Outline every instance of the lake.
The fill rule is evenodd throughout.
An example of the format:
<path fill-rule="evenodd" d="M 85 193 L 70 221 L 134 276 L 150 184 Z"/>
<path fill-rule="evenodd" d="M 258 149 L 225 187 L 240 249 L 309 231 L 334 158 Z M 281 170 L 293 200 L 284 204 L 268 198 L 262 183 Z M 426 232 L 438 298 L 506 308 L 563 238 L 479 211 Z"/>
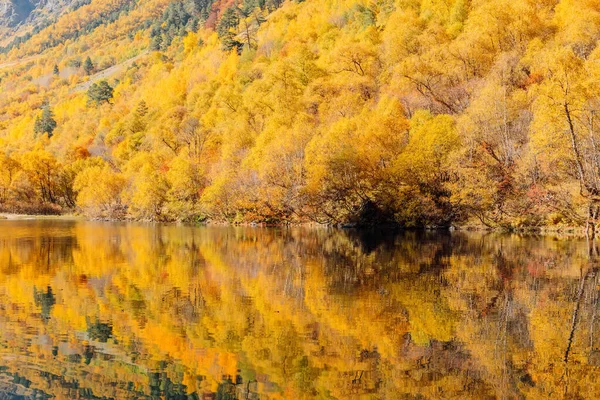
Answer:
<path fill-rule="evenodd" d="M 0 220 L 0 398 L 165 399 L 431 399 L 599 398 L 600 344 L 598 250 L 581 239 L 473 233 L 405 233 L 397 235 L 307 228 L 280 229 L 172 226 L 51 220 Z"/>

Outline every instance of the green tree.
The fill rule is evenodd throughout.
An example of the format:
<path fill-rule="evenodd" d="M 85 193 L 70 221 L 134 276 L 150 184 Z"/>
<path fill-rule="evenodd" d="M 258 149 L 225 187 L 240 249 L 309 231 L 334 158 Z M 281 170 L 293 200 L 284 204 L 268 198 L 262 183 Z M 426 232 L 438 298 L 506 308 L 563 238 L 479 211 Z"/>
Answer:
<path fill-rule="evenodd" d="M 224 12 L 222 17 L 217 27 L 218 34 L 221 39 L 222 43 L 224 49 L 228 51 L 232 50 L 234 48 L 241 49 L 244 45 L 236 39 L 237 31 L 240 22 L 238 14 L 237 8 L 231 7 Z"/>
<path fill-rule="evenodd" d="M 95 69 L 95 67 L 90 57 L 88 56 L 84 62 L 83 67 L 84 70 L 87 75 L 91 75 L 91 74 Z"/>
<path fill-rule="evenodd" d="M 36 118 L 34 126 L 34 132 L 38 135 L 46 133 L 48 137 L 52 137 L 53 133 L 57 126 L 57 123 L 54 118 L 54 114 L 48 104 L 44 104 L 41 115 Z"/>
<path fill-rule="evenodd" d="M 150 49 L 153 51 L 160 51 L 162 46 L 163 40 L 161 35 L 158 35 L 153 38 L 151 43 L 150 45 Z"/>
<path fill-rule="evenodd" d="M 103 80 L 98 83 L 92 84 L 88 90 L 87 94 L 88 98 L 88 105 L 93 104 L 97 106 L 101 105 L 103 103 L 111 103 L 114 93 L 114 89 L 109 85 L 107 81 Z"/>

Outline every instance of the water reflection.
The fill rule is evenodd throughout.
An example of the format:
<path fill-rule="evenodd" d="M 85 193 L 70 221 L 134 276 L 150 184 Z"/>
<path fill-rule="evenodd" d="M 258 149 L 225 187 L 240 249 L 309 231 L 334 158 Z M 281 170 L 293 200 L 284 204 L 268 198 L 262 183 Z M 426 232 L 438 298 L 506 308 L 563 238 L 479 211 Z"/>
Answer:
<path fill-rule="evenodd" d="M 228 399 L 479 398 L 597 398 L 600 394 L 600 340 L 598 311 L 599 283 L 597 253 L 584 240 L 456 233 L 442 234 L 431 233 L 391 235 L 309 229 L 200 228 L 49 220 L 41 221 L 0 221 L 0 398 Z"/>

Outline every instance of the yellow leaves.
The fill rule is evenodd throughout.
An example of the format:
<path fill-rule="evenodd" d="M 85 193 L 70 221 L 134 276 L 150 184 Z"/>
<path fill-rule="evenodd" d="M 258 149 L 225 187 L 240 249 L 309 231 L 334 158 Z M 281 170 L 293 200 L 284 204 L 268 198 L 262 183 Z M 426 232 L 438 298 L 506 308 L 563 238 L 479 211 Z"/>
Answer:
<path fill-rule="evenodd" d="M 344 72 L 357 75 L 360 77 L 374 77 L 377 73 L 377 52 L 368 44 L 359 43 L 341 44 L 334 53 L 333 57 L 335 61 L 332 64 L 332 72 L 336 73 L 340 73 Z"/>
<path fill-rule="evenodd" d="M 357 126 L 354 120 L 346 118 L 341 118 L 328 129 L 324 135 L 317 136 L 311 141 L 307 147 L 306 163 L 308 178 L 308 187 L 316 187 L 321 182 L 325 180 L 328 174 L 344 174 L 342 164 L 358 162 L 360 161 L 355 159 L 356 155 L 352 146 L 353 141 L 348 139 L 356 137 Z"/>
<path fill-rule="evenodd" d="M 421 3 L 421 18 L 425 20 L 435 19 L 437 21 L 441 21 L 446 22 L 448 19 L 452 5 L 452 0 L 423 0 Z"/>
<path fill-rule="evenodd" d="M 361 136 L 358 143 L 358 149 L 364 153 L 371 153 L 371 156 L 365 154 L 365 157 L 372 158 L 373 162 L 390 161 L 399 155 L 407 142 L 409 123 L 405 116 L 405 109 L 396 97 L 382 95 L 374 110 L 364 110 L 360 117 L 365 121 L 364 132 Z"/>
<path fill-rule="evenodd" d="M 434 116 L 425 111 L 419 111 L 410 119 L 410 130 L 408 143 L 402 154 L 394 164 L 398 174 L 408 181 L 415 179 L 433 179 L 436 174 L 444 173 L 448 168 L 448 163 L 451 153 L 459 148 L 460 142 L 453 118 L 447 115 Z"/>
<path fill-rule="evenodd" d="M 182 154 L 171 161 L 167 175 L 167 179 L 170 185 L 170 191 L 173 196 L 178 199 L 187 199 L 196 195 L 199 191 L 198 182 L 195 181 L 196 167 L 191 159 L 186 154 Z"/>
<path fill-rule="evenodd" d="M 146 153 L 139 153 L 126 164 L 124 173 L 129 184 L 125 193 L 126 202 L 129 207 L 129 212 L 138 219 L 155 221 L 161 218 L 168 188 L 168 185 L 162 172 L 163 164 L 161 160 L 156 156 Z"/>
<path fill-rule="evenodd" d="M 479 88 L 477 95 L 473 96 L 469 106 L 457 121 L 466 152 L 475 152 L 480 150 L 482 146 L 492 150 L 494 154 L 486 154 L 489 163 L 494 164 L 498 162 L 507 164 L 513 163 L 527 141 L 528 126 L 530 113 L 522 111 L 529 109 L 531 102 L 530 96 L 525 90 L 509 87 L 505 82 L 507 71 L 511 70 L 514 61 L 510 56 L 506 62 L 498 62 L 493 70 L 498 76 L 494 79 L 490 78 L 486 83 Z M 523 75 L 517 75 L 516 79 L 525 79 Z M 494 160 L 490 158 L 495 157 L 499 160 Z"/>
<path fill-rule="evenodd" d="M 226 170 L 213 179 L 209 187 L 204 190 L 201 196 L 201 202 L 207 206 L 212 215 L 221 217 L 228 221 L 235 215 L 237 198 L 236 197 L 238 187 L 234 185 L 233 172 Z"/>
<path fill-rule="evenodd" d="M 554 21 L 559 31 L 557 38 L 559 42 L 564 45 L 570 45 L 577 54 L 585 58 L 594 48 L 598 39 L 600 38 L 600 3 L 596 0 L 562 0 L 555 6 L 555 12 Z"/>
<path fill-rule="evenodd" d="M 3 203 L 7 201 L 10 195 L 10 192 L 14 177 L 15 177 L 16 173 L 20 170 L 20 166 L 17 161 L 11 158 L 5 154 L 0 154 L 0 203 Z"/>
<path fill-rule="evenodd" d="M 257 138 L 256 143 L 242 165 L 243 169 L 240 173 L 251 176 L 256 176 L 256 192 L 252 193 L 254 198 L 259 199 L 259 202 L 268 202 L 271 207 L 289 207 L 297 201 L 298 193 L 303 184 L 303 172 L 304 151 L 308 142 L 312 137 L 313 133 L 311 129 L 313 123 L 307 118 L 295 123 L 292 127 L 288 128 L 288 136 L 280 135 L 281 125 L 274 123 L 269 124 Z"/>
<path fill-rule="evenodd" d="M 139 53 L 149 44 L 148 32 L 134 31 L 137 22 L 161 15 L 168 0 L 148 0 L 111 24 L 49 50 L 41 56 L 2 70 L 1 92 L 8 94 L 0 104 L 5 113 L 0 118 L 0 144 L 5 150 L 22 152 L 32 148 L 34 139 L 26 134 L 32 130 L 36 110 L 47 97 L 58 120 L 57 135 L 50 140 L 38 139 L 62 163 L 73 155 L 74 146 L 111 161 L 114 171 L 125 171 L 128 187 L 141 186 L 146 194 L 134 199 L 131 187 L 127 202 L 137 217 L 170 219 L 202 209 L 210 209 L 216 214 L 241 215 L 272 220 L 299 209 L 308 194 L 335 207 L 357 209 L 375 199 L 393 208 L 412 209 L 403 205 L 427 181 L 429 190 L 464 201 L 473 195 L 494 204 L 495 185 L 508 175 L 493 160 L 502 159 L 505 166 L 515 164 L 510 174 L 523 178 L 522 191 L 539 170 L 550 171 L 558 164 L 564 176 L 569 161 L 561 99 L 573 105 L 577 131 L 583 133 L 597 101 L 600 50 L 595 49 L 598 0 L 492 0 L 330 0 L 286 3 L 260 23 L 249 23 L 256 50 L 222 52 L 219 36 L 208 28 L 188 33 L 168 48 L 119 65 Z M 85 107 L 85 96 L 75 90 L 84 73 L 75 65 L 89 55 L 99 69 L 117 63 L 109 78 L 115 84 L 115 103 L 98 109 Z M 104 4 L 95 2 L 71 14 L 76 20 L 61 19 L 14 53 L 32 52 L 52 31 L 57 35 L 121 4 L 121 0 Z M 55 63 L 66 76 L 47 87 L 37 84 Z M 134 179 L 136 167 L 145 172 L 155 191 Z M 142 119 L 135 116 L 134 110 L 143 98 L 149 111 Z M 152 153 L 154 160 L 133 161 L 142 152 Z M 458 121 L 455 129 L 449 118 L 439 114 L 449 114 Z M 25 174 L 15 181 L 27 187 Z M 348 204 L 337 204 L 337 196 L 348 199 Z M 406 118 L 414 116 L 410 127 Z"/>
<path fill-rule="evenodd" d="M 91 159 L 88 164 L 77 176 L 74 183 L 74 189 L 78 191 L 77 204 L 87 215 L 104 218 L 114 218 L 119 216 L 118 212 L 121 205 L 121 194 L 125 186 L 126 181 L 122 174 L 117 173 L 108 165 L 97 159 Z"/>
<path fill-rule="evenodd" d="M 20 162 L 24 170 L 33 175 L 36 175 L 44 178 L 50 174 L 54 173 L 58 165 L 58 162 L 52 154 L 40 147 L 23 154 L 20 158 Z"/>
<path fill-rule="evenodd" d="M 188 55 L 194 51 L 199 47 L 199 36 L 198 34 L 194 32 L 190 32 L 183 38 L 184 53 Z"/>
<path fill-rule="evenodd" d="M 239 58 L 237 52 L 233 51 L 228 54 L 226 59 L 221 63 L 218 72 L 218 78 L 221 82 L 226 83 L 236 80 L 235 79 L 238 68 Z"/>
<path fill-rule="evenodd" d="M 570 130 L 569 118 L 573 122 L 574 134 L 581 130 L 580 134 L 587 130 L 584 114 L 590 109 L 590 105 L 586 105 L 590 99 L 595 96 L 596 84 L 587 80 L 586 63 L 569 48 L 554 46 L 544 50 L 536 66 L 545 73 L 544 80 L 535 88 L 538 95 L 533 105 L 534 109 L 534 117 L 531 127 L 531 141 L 535 149 L 549 157 L 551 163 L 568 155 L 570 144 L 569 134 Z"/>
<path fill-rule="evenodd" d="M 462 30 L 464 22 L 468 16 L 468 9 L 466 0 L 454 0 L 452 6 L 450 10 L 448 32 L 454 36 L 457 36 Z"/>
<path fill-rule="evenodd" d="M 170 162 L 166 176 L 166 182 L 169 188 L 167 193 L 168 199 L 165 212 L 174 220 L 185 220 L 196 215 L 198 210 L 194 207 L 199 197 L 204 185 L 199 165 L 184 151 Z"/>
<path fill-rule="evenodd" d="M 340 118 L 319 135 L 316 135 L 306 147 L 306 188 L 309 194 L 319 197 L 333 209 L 340 209 L 327 211 L 333 215 L 339 213 L 337 218 L 342 219 L 346 218 L 369 201 L 384 201 L 378 197 L 384 192 L 395 191 L 390 182 L 395 178 L 391 167 L 406 145 L 408 125 L 403 114 L 403 108 L 396 99 L 383 97 L 375 109 L 367 110 L 352 118 L 344 117 Z"/>

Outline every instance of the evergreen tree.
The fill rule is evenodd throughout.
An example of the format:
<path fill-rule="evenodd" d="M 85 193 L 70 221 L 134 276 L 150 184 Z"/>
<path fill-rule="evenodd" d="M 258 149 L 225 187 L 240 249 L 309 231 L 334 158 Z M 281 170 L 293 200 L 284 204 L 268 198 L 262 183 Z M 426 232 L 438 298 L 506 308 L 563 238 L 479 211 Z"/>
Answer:
<path fill-rule="evenodd" d="M 89 75 L 94 71 L 95 67 L 90 57 L 88 56 L 85 61 L 83 65 L 83 68 L 86 74 Z"/>
<path fill-rule="evenodd" d="M 229 7 L 223 14 L 220 21 L 217 27 L 217 31 L 220 37 L 228 36 L 231 32 L 237 30 L 239 23 L 239 19 L 237 13 L 237 9 L 234 7 Z"/>
<path fill-rule="evenodd" d="M 88 105 L 93 104 L 97 106 L 101 105 L 103 103 L 110 103 L 113 97 L 114 89 L 109 85 L 107 81 L 103 80 L 98 83 L 92 84 L 88 90 L 87 94 L 88 98 Z"/>
<path fill-rule="evenodd" d="M 53 68 L 53 74 L 57 76 L 61 73 L 60 72 L 58 65 L 55 64 Z"/>
<path fill-rule="evenodd" d="M 153 51 L 160 51 L 163 43 L 162 35 L 158 34 L 159 35 L 154 36 L 150 45 L 150 49 Z"/>
<path fill-rule="evenodd" d="M 47 133 L 48 137 L 52 137 L 53 133 L 57 126 L 57 123 L 54 118 L 54 114 L 48 104 L 45 104 L 42 109 L 42 114 L 36 118 L 34 126 L 34 131 L 36 135 Z"/>
<path fill-rule="evenodd" d="M 211 0 L 201 0 L 197 2 L 193 0 L 188 0 L 181 2 L 172 2 L 165 10 L 161 18 L 152 28 L 150 36 L 152 40 L 149 48 L 154 51 L 165 49 L 170 46 L 174 38 L 184 36 L 189 32 L 196 32 L 199 28 L 203 7 L 209 7 L 212 2 Z"/>
<path fill-rule="evenodd" d="M 133 120 L 131 121 L 130 130 L 131 133 L 135 133 L 142 132 L 146 126 L 144 118 L 148 112 L 148 107 L 146 102 L 143 99 L 138 105 L 135 110 Z"/>
<path fill-rule="evenodd" d="M 237 48 L 239 52 L 243 47 L 243 43 L 236 40 L 237 30 L 239 26 L 239 21 L 238 12 L 236 7 L 229 7 L 224 13 L 217 27 L 217 32 L 222 42 L 223 48 L 228 51 Z"/>
<path fill-rule="evenodd" d="M 136 114 L 141 117 L 144 117 L 148 112 L 148 108 L 147 104 L 143 99 L 138 105 L 136 109 Z"/>

